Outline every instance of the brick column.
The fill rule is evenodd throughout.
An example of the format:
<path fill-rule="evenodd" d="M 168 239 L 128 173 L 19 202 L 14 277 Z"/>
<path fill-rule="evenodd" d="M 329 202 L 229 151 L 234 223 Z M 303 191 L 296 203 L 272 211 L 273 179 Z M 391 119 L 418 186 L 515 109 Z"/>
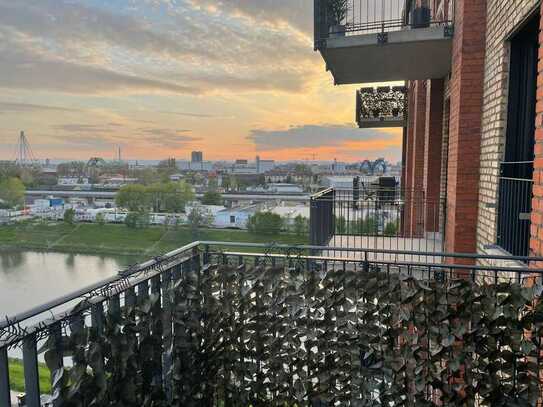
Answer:
<path fill-rule="evenodd" d="M 424 196 L 423 192 L 424 182 L 425 141 L 426 119 L 426 81 L 420 80 L 416 82 L 414 95 L 413 128 L 413 139 L 412 160 L 413 166 L 411 186 L 412 191 L 411 206 L 411 237 L 422 237 L 424 234 Z"/>
<path fill-rule="evenodd" d="M 403 148 L 405 157 L 405 168 L 404 173 L 405 179 L 402 183 L 405 205 L 402 215 L 402 229 L 404 237 L 410 237 L 411 233 L 411 205 L 412 193 L 413 155 L 412 153 L 413 149 L 414 122 L 415 98 L 415 82 L 409 81 L 407 85 L 408 87 L 408 122 L 405 140 Z"/>
<path fill-rule="evenodd" d="M 532 202 L 531 225 L 530 254 L 534 256 L 543 256 L 543 32 L 540 32 L 539 41 L 540 46 L 539 53 L 537 88 L 536 118 L 535 131 L 535 144 L 534 151 L 535 155 L 534 162 L 533 185 L 533 197 Z M 540 29 L 543 30 L 543 5 L 542 3 Z M 532 266 L 543 267 L 543 263 Z"/>
<path fill-rule="evenodd" d="M 443 120 L 444 90 L 444 80 L 440 79 L 432 79 L 427 82 L 426 116 L 425 139 L 424 168 L 425 213 L 424 215 L 425 231 L 433 233 L 439 232 L 440 200 L 442 153 Z"/>
<path fill-rule="evenodd" d="M 478 207 L 478 192 L 483 91 L 484 73 L 486 16 L 486 0 L 460 0 L 456 2 L 455 31 L 453 44 L 450 109 L 449 157 L 448 166 L 447 209 L 445 249 L 449 252 L 476 252 L 476 230 Z"/>

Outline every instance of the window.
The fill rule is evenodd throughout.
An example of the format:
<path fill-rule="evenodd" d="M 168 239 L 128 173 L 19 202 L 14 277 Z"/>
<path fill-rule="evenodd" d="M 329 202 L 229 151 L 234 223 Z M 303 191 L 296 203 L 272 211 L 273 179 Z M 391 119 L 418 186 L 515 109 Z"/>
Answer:
<path fill-rule="evenodd" d="M 498 232 L 497 241 L 498 245 L 513 255 L 525 256 L 529 254 L 531 199 L 532 199 L 532 183 L 534 152 L 534 142 L 538 55 L 539 15 L 526 24 L 524 28 L 511 39 L 511 51 L 507 127 L 504 160 L 501 164 L 499 186 L 498 219 Z"/>
<path fill-rule="evenodd" d="M 236 217 L 235 215 L 231 215 L 230 218 L 230 223 L 232 224 L 236 223 Z"/>

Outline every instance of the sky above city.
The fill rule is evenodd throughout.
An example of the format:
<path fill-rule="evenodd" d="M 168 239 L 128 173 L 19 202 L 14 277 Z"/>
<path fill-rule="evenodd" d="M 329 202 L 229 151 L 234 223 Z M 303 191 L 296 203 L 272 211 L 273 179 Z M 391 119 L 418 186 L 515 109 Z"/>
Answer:
<path fill-rule="evenodd" d="M 114 158 L 119 145 L 124 159 L 162 159 L 168 157 L 187 159 L 192 150 L 204 150 L 205 159 L 216 160 L 260 157 L 279 160 L 327 160 L 358 161 L 362 159 L 384 157 L 395 162 L 400 159 L 401 129 L 361 130 L 354 126 L 355 86 L 335 86 L 320 55 L 313 51 L 312 28 L 313 0 L 0 0 L 0 159 L 14 159 L 19 132 L 25 129 L 36 158 L 67 159 Z"/>

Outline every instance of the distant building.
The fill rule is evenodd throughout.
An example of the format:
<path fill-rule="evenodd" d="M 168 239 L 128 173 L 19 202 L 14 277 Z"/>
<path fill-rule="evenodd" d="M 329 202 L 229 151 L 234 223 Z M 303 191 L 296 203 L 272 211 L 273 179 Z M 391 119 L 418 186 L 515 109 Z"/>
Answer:
<path fill-rule="evenodd" d="M 182 174 L 173 174 L 169 176 L 170 181 L 176 182 L 180 181 L 184 179 L 184 175 Z"/>
<path fill-rule="evenodd" d="M 271 183 L 265 186 L 251 187 L 247 188 L 247 191 L 256 193 L 277 194 L 300 194 L 304 192 L 304 189 L 301 185 L 284 183 Z"/>
<path fill-rule="evenodd" d="M 105 188 L 118 189 L 125 185 L 130 184 L 135 184 L 139 182 L 138 178 L 131 178 L 120 176 L 114 176 L 112 177 L 106 177 L 102 178 L 102 187 Z"/>
<path fill-rule="evenodd" d="M 258 211 L 258 205 L 250 205 L 252 206 L 241 207 L 237 208 L 227 209 L 220 211 L 216 214 L 213 226 L 217 228 L 228 228 L 247 229 L 248 222 L 251 217 Z"/>
<path fill-rule="evenodd" d="M 199 163 L 203 162 L 203 152 L 201 151 L 193 151 L 191 154 L 191 162 L 194 163 Z"/>
<path fill-rule="evenodd" d="M 85 185 L 89 185 L 89 178 L 83 177 L 59 177 L 57 183 L 60 186 L 70 186 Z"/>
<path fill-rule="evenodd" d="M 304 191 L 303 187 L 299 185 L 295 184 L 281 183 L 270 183 L 272 184 L 268 184 L 268 191 L 271 192 L 279 194 L 284 193 L 303 193 Z"/>
<path fill-rule="evenodd" d="M 256 158 L 256 173 L 261 174 L 262 174 L 266 173 L 275 169 L 275 161 L 273 160 L 262 160 L 258 155 Z"/>
<path fill-rule="evenodd" d="M 322 182 L 322 186 L 329 188 L 333 188 L 337 190 L 350 190 L 353 188 L 353 184 L 354 176 L 324 176 Z M 360 177 L 360 186 L 368 186 L 373 183 L 377 181 L 379 177 L 375 176 L 368 176 L 364 177 Z"/>
<path fill-rule="evenodd" d="M 208 172 L 213 170 L 214 166 L 212 162 L 210 161 L 201 161 L 197 162 L 189 161 L 177 161 L 177 165 L 180 171 L 189 171 Z"/>
<path fill-rule="evenodd" d="M 229 171 L 234 174 L 263 174 L 274 170 L 275 166 L 275 160 L 261 160 L 258 155 L 254 163 L 248 161 L 244 159 L 239 159 L 235 161 L 235 162 Z"/>

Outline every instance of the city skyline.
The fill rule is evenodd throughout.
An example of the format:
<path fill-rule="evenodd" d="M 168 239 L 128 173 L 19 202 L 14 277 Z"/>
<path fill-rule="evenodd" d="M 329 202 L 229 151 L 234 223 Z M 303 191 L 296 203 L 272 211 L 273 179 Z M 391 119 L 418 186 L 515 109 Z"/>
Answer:
<path fill-rule="evenodd" d="M 118 145 L 122 148 L 123 158 L 156 160 L 168 157 L 188 157 L 193 150 L 203 150 L 210 161 L 256 156 L 281 161 L 306 159 L 354 161 L 384 157 L 393 162 L 400 160 L 401 129 L 363 130 L 355 128 L 353 98 L 356 86 L 334 87 L 319 55 L 313 51 L 311 0 L 258 1 L 258 7 L 251 1 L 218 2 L 206 0 L 151 0 L 140 2 L 98 0 L 61 2 L 54 0 L 15 2 L 0 0 L 0 31 L 2 58 L 0 62 L 0 159 L 13 159 L 19 132 L 24 129 L 39 159 L 84 159 L 91 156 L 116 157 Z"/>

